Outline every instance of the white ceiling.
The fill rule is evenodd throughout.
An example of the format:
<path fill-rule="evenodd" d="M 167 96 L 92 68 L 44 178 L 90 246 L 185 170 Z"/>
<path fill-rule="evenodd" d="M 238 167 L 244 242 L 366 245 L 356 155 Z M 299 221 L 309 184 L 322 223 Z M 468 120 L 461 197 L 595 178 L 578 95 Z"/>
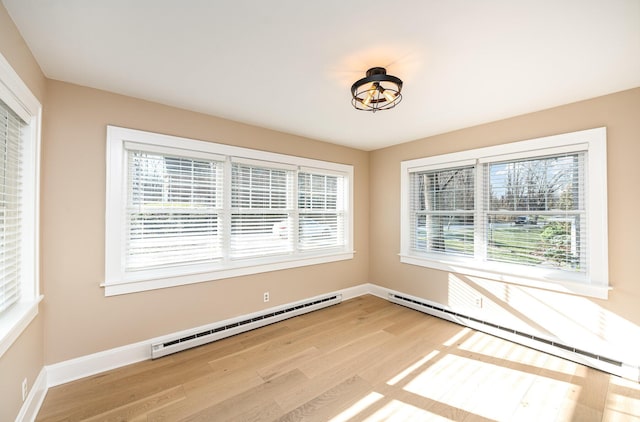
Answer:
<path fill-rule="evenodd" d="M 84 85 L 369 151 L 440 133 L 640 86 L 640 0 L 322 0 L 1 0 L 48 78 Z M 402 102 L 394 109 L 375 113 L 356 111 L 350 103 L 350 85 L 373 66 L 382 66 L 404 81 Z"/>

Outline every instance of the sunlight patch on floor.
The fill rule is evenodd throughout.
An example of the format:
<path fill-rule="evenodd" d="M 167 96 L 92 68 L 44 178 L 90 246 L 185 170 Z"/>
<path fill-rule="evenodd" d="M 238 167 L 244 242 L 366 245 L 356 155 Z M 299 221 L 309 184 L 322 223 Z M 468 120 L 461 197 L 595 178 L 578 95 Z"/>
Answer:
<path fill-rule="evenodd" d="M 387 404 L 372 415 L 363 420 L 369 422 L 410 421 L 449 421 L 450 419 L 434 414 L 425 410 L 403 402 L 398 400 L 392 400 Z"/>
<path fill-rule="evenodd" d="M 330 420 L 330 422 L 346 422 L 351 420 L 361 413 L 384 397 L 383 395 L 375 392 L 372 392 L 341 413 Z"/>
<path fill-rule="evenodd" d="M 448 347 L 452 346 L 470 332 L 471 332 L 471 328 L 464 328 L 445 342 L 444 341 L 443 345 Z"/>
<path fill-rule="evenodd" d="M 487 418 L 497 420 L 505 420 L 518 411 L 520 407 L 528 407 L 528 403 L 535 404 L 536 416 L 556 415 L 570 391 L 578 387 L 566 382 L 496 365 L 471 358 L 449 354 L 441 358 L 431 366 L 418 374 L 404 386 L 405 391 Z M 520 416 L 528 416 L 525 410 Z"/>
<path fill-rule="evenodd" d="M 536 350 L 518 344 L 512 343 L 476 332 L 462 343 L 459 345 L 458 350 L 477 353 L 494 358 L 507 360 L 534 367 L 541 367 L 548 358 L 548 356 Z"/>
<path fill-rule="evenodd" d="M 387 382 L 388 385 L 394 385 L 398 383 L 411 374 L 416 371 L 434 357 L 439 354 L 439 351 L 435 350 L 430 353 L 407 368 L 403 371 Z"/>
<path fill-rule="evenodd" d="M 640 384 L 636 382 L 616 377 L 611 377 L 610 385 L 605 408 L 605 412 L 603 420 L 614 422 L 640 421 Z"/>

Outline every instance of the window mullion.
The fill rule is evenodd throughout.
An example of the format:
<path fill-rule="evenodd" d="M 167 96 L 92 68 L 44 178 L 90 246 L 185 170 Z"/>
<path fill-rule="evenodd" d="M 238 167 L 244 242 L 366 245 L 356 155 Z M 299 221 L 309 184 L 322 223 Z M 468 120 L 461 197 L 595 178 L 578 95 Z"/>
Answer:
<path fill-rule="evenodd" d="M 231 229 L 231 217 L 232 213 L 231 209 L 232 181 L 232 165 L 230 157 L 227 157 L 224 163 L 223 174 L 223 204 L 220 219 L 220 230 L 222 234 L 222 259 L 225 264 L 230 261 Z"/>
<path fill-rule="evenodd" d="M 287 190 L 291 192 L 291 193 L 288 199 L 289 217 L 293 230 L 291 230 L 292 251 L 295 254 L 299 252 L 299 205 L 298 201 L 299 195 L 299 182 L 298 180 L 300 169 L 296 169 L 288 179 L 291 188 Z"/>
<path fill-rule="evenodd" d="M 486 212 L 488 208 L 486 204 L 486 193 L 488 189 L 487 182 L 485 175 L 485 164 L 476 163 L 475 170 L 475 199 L 474 204 L 475 208 L 474 221 L 474 259 L 480 261 L 485 261 L 487 254 L 487 234 L 486 225 L 488 220 Z"/>

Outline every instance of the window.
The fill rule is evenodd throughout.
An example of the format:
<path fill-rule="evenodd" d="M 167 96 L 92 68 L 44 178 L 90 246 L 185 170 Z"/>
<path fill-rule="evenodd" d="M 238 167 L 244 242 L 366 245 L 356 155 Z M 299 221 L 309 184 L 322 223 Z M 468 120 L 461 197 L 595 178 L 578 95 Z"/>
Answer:
<path fill-rule="evenodd" d="M 127 223 L 124 266 L 126 272 L 199 262 L 214 262 L 221 258 L 221 245 L 218 233 L 218 224 L 221 205 L 221 183 L 222 163 L 217 161 L 187 158 L 154 152 L 141 150 L 145 146 L 128 144 L 127 159 L 128 186 L 125 223 Z"/>
<path fill-rule="evenodd" d="M 573 292 L 604 298 L 608 289 L 606 210 L 606 130 L 601 128 L 492 147 L 402 162 L 402 262 L 458 272 L 464 274 Z"/>
<path fill-rule="evenodd" d="M 12 111 L 4 102 L 0 101 L 0 313 L 6 310 L 20 299 L 21 293 L 21 268 L 22 223 L 20 218 L 22 205 L 22 195 L 20 183 L 22 178 L 21 157 L 23 153 L 21 134 L 25 122 Z"/>
<path fill-rule="evenodd" d="M 411 173 L 411 204 L 413 229 L 411 233 L 415 236 L 412 240 L 414 250 L 465 256 L 474 256 L 474 218 L 475 212 L 474 181 L 475 167 L 469 166 L 456 168 L 420 171 Z"/>
<path fill-rule="evenodd" d="M 109 126 L 108 131 L 107 180 L 106 259 L 105 294 L 113 295 L 340 260 L 352 259 L 352 166 L 314 160 Z"/>
<path fill-rule="evenodd" d="M 0 357 L 4 353 L 37 314 L 39 301 L 37 272 L 38 230 L 37 206 L 39 170 L 38 164 L 39 152 L 39 131 L 41 106 L 3 57 L 0 55 Z"/>
<path fill-rule="evenodd" d="M 293 212 L 293 179 L 295 171 L 293 167 L 280 166 L 274 167 L 274 164 L 233 160 L 232 165 L 231 196 L 231 221 L 230 258 L 236 260 L 253 257 L 288 254 L 294 252 L 293 236 L 289 229 L 289 219 Z"/>

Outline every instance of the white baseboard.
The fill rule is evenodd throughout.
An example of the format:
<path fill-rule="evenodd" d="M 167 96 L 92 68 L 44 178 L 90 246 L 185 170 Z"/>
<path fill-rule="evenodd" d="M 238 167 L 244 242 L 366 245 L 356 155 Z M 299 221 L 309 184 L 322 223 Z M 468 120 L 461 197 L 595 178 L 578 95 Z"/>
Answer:
<path fill-rule="evenodd" d="M 388 297 L 389 293 L 400 293 L 391 290 L 371 283 L 368 283 L 364 286 L 367 286 L 367 291 L 366 293 L 383 299 L 388 300 L 389 296 Z"/>
<path fill-rule="evenodd" d="M 16 421 L 33 421 L 37 414 L 48 389 L 52 387 L 106 371 L 142 361 L 151 359 L 151 344 L 164 338 L 174 336 L 179 333 L 168 334 L 168 335 L 92 354 L 50 365 L 45 366 L 42 370 L 20 412 Z M 389 293 L 412 297 L 403 293 L 369 283 L 359 285 L 337 291 L 325 293 L 329 295 L 340 293 L 345 301 L 363 295 L 370 294 L 389 301 Z M 447 315 L 434 315 L 460 323 L 459 321 L 454 321 Z M 506 336 L 491 332 L 493 334 L 503 338 Z M 515 337 L 508 340 L 519 340 Z M 552 354 L 559 354 L 552 351 L 548 351 Z M 489 331 L 484 328 L 479 331 Z M 416 298 L 426 302 L 424 299 Z"/>
<path fill-rule="evenodd" d="M 151 359 L 151 344 L 161 342 L 167 338 L 177 337 L 183 332 L 176 332 L 159 337 L 88 355 L 47 366 L 47 381 L 48 387 L 52 387 L 106 371 L 142 361 Z M 341 294 L 344 300 L 350 299 L 370 293 L 370 284 L 362 284 L 353 287 L 323 294 L 323 296 L 337 294 Z"/>
<path fill-rule="evenodd" d="M 116 348 L 103 351 L 73 359 L 46 366 L 47 370 L 47 383 L 48 387 L 52 387 L 116 368 L 150 359 L 151 357 L 150 341 L 144 341 L 132 344 Z"/>
<path fill-rule="evenodd" d="M 16 419 L 16 421 L 32 422 L 35 420 L 47 393 L 48 389 L 47 380 L 47 371 L 46 367 L 43 367 L 33 384 L 24 402 Z"/>
<path fill-rule="evenodd" d="M 347 300 L 351 299 L 368 294 L 370 294 L 370 288 L 371 284 L 367 283 L 345 289 L 329 293 L 330 294 L 342 294 L 343 300 Z"/>
<path fill-rule="evenodd" d="M 520 335 L 510 330 L 491 326 L 478 320 L 472 320 L 445 305 L 407 294 L 375 285 L 371 285 L 371 294 L 430 315 L 443 319 L 519 344 L 587 366 L 631 380 L 640 382 L 640 367 L 639 362 L 622 362 L 621 367 L 604 360 L 579 353 L 574 350 L 568 350 L 557 345 L 553 345 Z M 409 303 L 402 303 L 390 297 L 390 294 L 397 295 L 428 305 L 426 306 Z M 563 344 L 561 339 L 532 331 L 527 335 L 546 337 L 545 339 L 556 343 Z M 609 358 L 617 356 L 615 351 L 611 351 Z M 443 308 L 444 312 L 439 310 Z"/>

